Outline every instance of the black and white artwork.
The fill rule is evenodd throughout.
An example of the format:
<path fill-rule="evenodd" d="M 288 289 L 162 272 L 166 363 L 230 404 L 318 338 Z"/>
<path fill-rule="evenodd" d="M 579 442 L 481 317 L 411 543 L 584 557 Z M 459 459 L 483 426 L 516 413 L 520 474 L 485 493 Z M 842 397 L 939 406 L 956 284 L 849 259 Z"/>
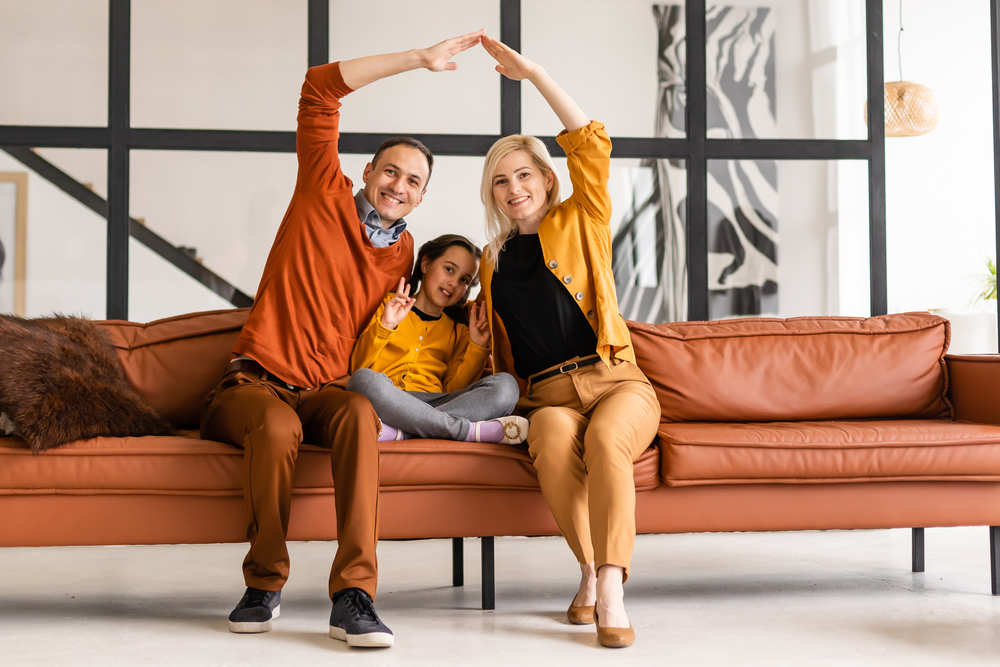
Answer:
<path fill-rule="evenodd" d="M 709 314 L 712 319 L 777 313 L 777 227 L 778 209 L 776 164 L 771 160 L 715 161 L 708 162 L 708 234 Z M 617 232 L 613 244 L 615 276 L 621 310 L 628 319 L 652 322 L 687 320 L 686 223 L 686 167 L 682 160 L 645 160 L 632 176 L 632 203 Z M 775 72 L 775 16 L 772 8 L 711 6 L 706 13 L 707 125 L 709 138 L 769 138 L 775 135 L 776 113 Z M 655 137 L 685 138 L 685 77 L 686 51 L 684 7 L 680 5 L 653 5 L 653 13 L 658 29 L 658 87 Z"/>

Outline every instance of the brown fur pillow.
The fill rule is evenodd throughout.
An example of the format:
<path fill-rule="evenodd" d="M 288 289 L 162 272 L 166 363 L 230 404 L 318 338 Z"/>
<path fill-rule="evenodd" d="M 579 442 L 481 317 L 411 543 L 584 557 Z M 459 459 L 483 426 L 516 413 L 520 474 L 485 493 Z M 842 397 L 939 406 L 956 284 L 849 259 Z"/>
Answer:
<path fill-rule="evenodd" d="M 73 317 L 54 317 L 29 320 L 8 316 L 0 316 L 0 411 L 7 413 L 20 435 L 35 453 L 73 441 L 101 436 L 117 437 L 167 434 L 171 428 L 128 384 L 116 352 L 106 332 L 89 320 Z"/>

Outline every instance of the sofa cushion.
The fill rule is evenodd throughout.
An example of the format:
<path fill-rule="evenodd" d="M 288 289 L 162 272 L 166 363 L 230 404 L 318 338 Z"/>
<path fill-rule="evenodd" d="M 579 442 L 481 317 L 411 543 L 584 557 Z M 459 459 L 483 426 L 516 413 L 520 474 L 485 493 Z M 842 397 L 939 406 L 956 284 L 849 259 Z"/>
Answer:
<path fill-rule="evenodd" d="M 631 322 L 629 326 L 638 364 L 650 380 L 661 404 L 661 419 L 668 422 L 698 421 L 765 422 L 838 419 L 907 418 L 915 419 L 953 416 L 947 397 L 947 372 L 944 360 L 950 334 L 948 320 L 925 313 L 908 313 L 869 318 L 818 317 L 783 319 L 756 318 L 714 322 L 697 322 L 654 325 Z"/>
<path fill-rule="evenodd" d="M 1000 481 L 1000 426 L 941 420 L 885 420 L 776 423 L 666 423 L 660 425 L 657 439 L 661 446 L 661 477 L 670 486 L 716 484 L 783 483 L 787 484 L 880 481 Z"/>
<path fill-rule="evenodd" d="M 197 432 L 191 431 L 184 436 L 125 438 L 100 438 L 75 442 L 35 457 L 19 438 L 0 438 L 0 494 L 82 494 L 135 492 L 192 495 L 241 495 L 242 450 L 222 443 L 197 439 Z M 380 478 L 382 487 L 405 488 L 480 488 L 538 489 L 537 478 L 526 448 L 486 443 L 463 443 L 435 440 L 408 440 L 380 443 Z M 293 486 L 301 493 L 332 493 L 333 484 L 329 453 L 320 447 L 305 444 L 300 447 Z M 654 489 L 659 483 L 659 449 L 651 446 L 634 465 L 636 489 Z"/>
<path fill-rule="evenodd" d="M 100 323 L 109 333 L 121 360 L 128 379 L 137 392 L 165 418 L 180 429 L 197 429 L 205 397 L 220 381 L 249 310 L 239 309 L 187 314 L 145 324 L 121 321 L 108 321 Z"/>

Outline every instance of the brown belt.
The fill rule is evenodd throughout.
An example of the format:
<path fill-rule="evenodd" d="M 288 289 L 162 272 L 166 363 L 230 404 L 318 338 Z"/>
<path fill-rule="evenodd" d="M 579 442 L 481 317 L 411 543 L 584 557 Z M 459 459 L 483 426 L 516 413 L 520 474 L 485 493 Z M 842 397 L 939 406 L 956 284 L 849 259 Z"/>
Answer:
<path fill-rule="evenodd" d="M 297 386 L 283 380 L 264 368 L 257 362 L 251 359 L 238 359 L 230 362 L 226 370 L 226 374 L 234 372 L 242 372 L 256 375 L 265 381 L 273 382 L 282 385 L 293 391 L 305 391 L 307 388 Z"/>
<path fill-rule="evenodd" d="M 557 368 L 534 375 L 529 378 L 529 383 L 536 383 L 554 376 L 566 373 L 577 369 L 595 364 L 601 361 L 600 355 L 593 355 L 576 361 L 566 363 Z"/>

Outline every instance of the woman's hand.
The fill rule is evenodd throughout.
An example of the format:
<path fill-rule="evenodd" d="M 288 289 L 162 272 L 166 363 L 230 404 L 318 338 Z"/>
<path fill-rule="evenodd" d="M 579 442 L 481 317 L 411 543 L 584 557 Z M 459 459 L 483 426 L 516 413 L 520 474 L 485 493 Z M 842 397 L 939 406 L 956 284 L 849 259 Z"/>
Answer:
<path fill-rule="evenodd" d="M 399 286 L 395 295 L 387 301 L 381 319 L 382 325 L 388 329 L 395 329 L 399 323 L 403 320 L 410 311 L 415 303 L 415 299 L 409 297 L 410 287 L 406 282 L 404 278 L 400 278 Z"/>
<path fill-rule="evenodd" d="M 499 41 L 491 38 L 483 34 L 481 38 L 482 44 L 486 51 L 499 63 L 495 68 L 497 72 L 510 79 L 517 81 L 525 79 L 536 69 L 537 65 L 525 58 L 520 54 Z"/>
<path fill-rule="evenodd" d="M 477 310 L 477 306 L 474 302 L 470 308 L 469 319 L 470 340 L 475 344 L 486 349 L 490 346 L 491 334 L 487 313 L 487 308 L 485 304 L 481 304 Z"/>
<path fill-rule="evenodd" d="M 442 41 L 434 46 L 418 51 L 423 60 L 425 69 L 436 72 L 457 69 L 457 64 L 449 61 L 452 57 L 478 44 L 484 35 L 484 28 L 476 32 Z"/>

